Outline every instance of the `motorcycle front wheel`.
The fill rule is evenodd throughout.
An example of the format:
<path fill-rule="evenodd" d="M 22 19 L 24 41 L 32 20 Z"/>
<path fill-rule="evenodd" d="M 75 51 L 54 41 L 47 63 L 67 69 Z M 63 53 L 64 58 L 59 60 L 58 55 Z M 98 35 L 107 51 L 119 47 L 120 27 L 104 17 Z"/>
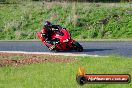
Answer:
<path fill-rule="evenodd" d="M 75 48 L 75 50 L 79 51 L 77 52 L 82 52 L 83 51 L 83 47 L 77 42 L 73 42 L 72 44 Z"/>

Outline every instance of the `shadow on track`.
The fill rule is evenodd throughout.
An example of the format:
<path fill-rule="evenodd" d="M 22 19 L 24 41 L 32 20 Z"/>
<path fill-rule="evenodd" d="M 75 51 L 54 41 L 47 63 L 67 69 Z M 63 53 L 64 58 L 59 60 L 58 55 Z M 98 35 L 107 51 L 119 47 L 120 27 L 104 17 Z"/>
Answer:
<path fill-rule="evenodd" d="M 105 51 L 112 50 L 114 49 L 84 49 L 83 52 L 88 52 L 101 51 Z"/>
<path fill-rule="evenodd" d="M 105 51 L 114 50 L 112 49 L 84 49 L 83 52 L 79 52 L 75 50 L 67 51 L 60 51 L 55 53 L 81 53 L 92 52 L 101 51 Z M 50 52 L 55 52 L 53 51 L 52 51 Z"/>

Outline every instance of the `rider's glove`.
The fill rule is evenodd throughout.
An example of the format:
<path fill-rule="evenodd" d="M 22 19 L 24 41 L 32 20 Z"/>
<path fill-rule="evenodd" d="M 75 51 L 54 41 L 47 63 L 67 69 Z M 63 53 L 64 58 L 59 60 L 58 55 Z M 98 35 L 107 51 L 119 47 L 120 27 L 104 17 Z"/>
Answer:
<path fill-rule="evenodd" d="M 44 33 L 42 33 L 41 36 L 42 37 L 46 39 L 46 34 Z"/>
<path fill-rule="evenodd" d="M 47 34 L 43 33 L 42 32 L 42 36 L 45 36 Z"/>

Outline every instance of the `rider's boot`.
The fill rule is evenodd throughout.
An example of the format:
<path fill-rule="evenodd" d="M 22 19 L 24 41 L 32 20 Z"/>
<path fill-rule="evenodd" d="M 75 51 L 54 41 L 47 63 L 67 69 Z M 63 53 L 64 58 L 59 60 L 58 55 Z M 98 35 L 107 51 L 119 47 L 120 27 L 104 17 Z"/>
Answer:
<path fill-rule="evenodd" d="M 54 50 L 55 49 L 55 45 L 51 45 L 49 48 L 49 50 Z"/>
<path fill-rule="evenodd" d="M 51 47 L 50 45 L 49 50 L 54 50 L 55 49 L 55 45 L 51 42 L 53 41 L 45 41 L 49 44 L 51 44 Z"/>

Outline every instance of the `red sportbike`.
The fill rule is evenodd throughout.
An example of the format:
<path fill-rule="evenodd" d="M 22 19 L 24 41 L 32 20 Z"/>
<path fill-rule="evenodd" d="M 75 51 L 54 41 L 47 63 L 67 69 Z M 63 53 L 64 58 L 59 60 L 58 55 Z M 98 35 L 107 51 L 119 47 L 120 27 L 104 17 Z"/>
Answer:
<path fill-rule="evenodd" d="M 64 51 L 75 50 L 81 52 L 83 51 L 83 47 L 77 42 L 71 38 L 70 34 L 66 29 L 66 28 L 59 27 L 59 29 L 53 31 L 51 38 L 51 41 L 53 41 L 53 43 L 55 46 L 55 51 Z M 50 44 L 48 44 L 42 35 L 42 32 L 39 32 L 37 33 L 38 39 L 39 37 L 43 44 L 45 44 L 48 48 L 52 45 Z"/>

